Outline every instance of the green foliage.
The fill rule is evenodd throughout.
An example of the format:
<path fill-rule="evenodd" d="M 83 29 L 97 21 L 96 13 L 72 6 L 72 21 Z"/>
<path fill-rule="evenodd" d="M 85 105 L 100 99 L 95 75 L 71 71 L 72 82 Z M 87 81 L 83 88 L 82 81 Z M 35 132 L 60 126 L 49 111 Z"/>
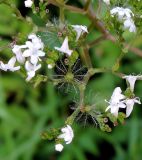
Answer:
<path fill-rule="evenodd" d="M 142 130 L 141 123 L 142 119 L 141 117 L 142 111 L 140 107 L 134 107 L 134 111 L 130 119 L 127 120 L 125 125 L 124 122 L 125 114 L 121 113 L 119 114 L 118 121 L 123 124 L 115 128 L 111 134 L 102 132 L 92 124 L 84 128 L 80 125 L 74 125 L 75 137 L 72 144 L 66 145 L 64 151 L 60 154 L 55 153 L 54 144 L 51 142 L 41 140 L 43 138 L 47 139 L 46 130 L 54 131 L 51 128 L 62 126 L 69 113 L 70 107 L 70 100 L 66 95 L 61 95 L 57 92 L 58 88 L 54 87 L 48 80 L 48 77 L 37 75 L 38 80 L 35 84 L 35 89 L 16 74 L 9 73 L 0 73 L 0 160 L 30 160 L 34 159 L 43 160 L 51 159 L 66 160 L 74 160 L 100 159 L 98 158 L 105 159 L 124 160 L 128 159 L 133 160 L 141 160 L 142 140 L 141 136 Z M 96 107 L 103 111 L 105 110 L 104 106 L 106 106 L 105 99 L 109 99 L 115 86 L 121 86 L 126 89 L 126 85 L 123 81 L 108 73 L 103 74 L 96 74 L 88 84 L 85 94 L 86 103 L 90 105 L 96 104 Z M 28 34 L 32 29 L 31 25 L 18 19 L 12 15 L 12 11 L 10 7 L 0 4 L 0 36 L 15 36 L 19 33 Z M 106 41 L 93 47 L 90 52 L 92 62 L 94 63 L 95 67 L 112 67 L 121 53 L 120 44 L 114 44 L 111 42 Z M 130 52 L 126 52 L 124 59 L 121 63 L 123 67 L 120 65 L 120 71 L 127 73 L 140 73 L 141 71 L 142 62 L 140 58 Z M 60 47 L 62 42 L 56 33 L 49 32 L 38 32 L 38 34 L 44 43 L 44 44 L 49 46 L 48 50 L 54 49 L 54 45 Z M 89 20 L 84 16 L 73 13 L 67 12 L 66 16 L 69 22 L 73 24 L 80 24 L 89 25 Z M 49 51 L 48 56 L 47 63 L 56 61 L 59 55 L 55 52 L 53 58 Z M 136 12 L 141 15 L 141 2 L 130 1 L 130 3 L 136 5 Z M 44 25 L 43 21 L 38 19 L 37 15 L 34 15 L 33 20 L 36 25 L 40 26 Z M 142 84 L 138 83 L 136 87 L 136 95 L 142 98 L 141 92 Z M 11 51 L 8 47 L 7 49 L 1 52 L 0 57 L 7 57 Z M 78 53 L 74 51 L 72 56 L 69 61 L 73 64 L 78 57 Z M 141 47 L 142 41 L 141 37 L 136 37 L 134 45 Z M 99 33 L 96 29 L 91 32 L 92 33 L 88 39 L 90 40 L 94 38 L 94 32 L 97 37 Z M 104 118 L 100 120 L 102 126 L 102 130 L 110 131 L 107 125 L 103 126 Z M 4 38 L 4 42 L 0 42 L 0 47 L 12 41 Z M 112 5 L 119 3 L 119 5 L 124 3 L 124 1 L 112 1 Z M 109 115 L 110 121 L 114 123 L 117 119 Z M 70 1 L 70 3 L 75 3 L 76 6 L 79 2 L 74 1 Z M 129 33 L 126 33 L 126 37 L 129 39 Z M 141 21 L 138 21 L 137 25 L 141 25 Z M 83 118 L 81 124 L 84 124 L 85 120 Z M 52 139 L 52 135 L 48 135 L 48 138 Z M 43 86 L 41 82 L 46 82 Z M 89 158 L 88 154 L 94 158 Z M 94 9 L 96 4 L 94 0 Z M 23 3 L 23 1 L 19 1 L 19 3 Z M 39 82 L 42 85 L 38 86 Z M 75 107 L 72 104 L 71 107 Z"/>

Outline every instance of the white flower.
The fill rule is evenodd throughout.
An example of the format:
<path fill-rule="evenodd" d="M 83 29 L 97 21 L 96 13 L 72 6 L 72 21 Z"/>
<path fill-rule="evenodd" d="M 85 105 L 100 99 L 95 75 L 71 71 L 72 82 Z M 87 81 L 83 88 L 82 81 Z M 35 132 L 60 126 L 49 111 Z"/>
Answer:
<path fill-rule="evenodd" d="M 134 16 L 133 12 L 128 8 L 117 7 L 113 8 L 110 12 L 110 13 L 112 17 L 117 16 L 119 21 L 124 23 L 124 27 L 122 28 L 127 29 L 131 32 L 136 32 L 136 27 L 132 18 L 133 16 L 134 18 Z"/>
<path fill-rule="evenodd" d="M 120 87 L 116 87 L 114 90 L 110 100 L 108 103 L 109 103 L 109 105 L 106 109 L 105 111 L 108 111 L 110 108 L 110 111 L 113 115 L 117 117 L 118 115 L 119 108 L 126 108 L 126 106 L 122 100 L 126 97 L 122 94 L 121 95 L 122 92 Z"/>
<path fill-rule="evenodd" d="M 121 102 L 119 101 L 125 98 L 125 97 L 122 93 L 122 91 L 120 87 L 116 87 L 114 90 L 110 100 L 110 102 L 115 103 Z"/>
<path fill-rule="evenodd" d="M 65 144 L 70 144 L 71 143 L 74 136 L 73 130 L 72 130 L 71 126 L 67 125 L 66 127 L 61 129 L 62 133 L 62 134 L 58 136 L 58 138 L 63 139 L 65 139 L 63 140 L 67 143 Z"/>
<path fill-rule="evenodd" d="M 14 66 L 16 62 L 16 57 L 12 57 L 8 62 L 9 63 L 5 64 L 1 61 L 0 62 L 0 69 L 6 71 L 8 70 L 13 72 L 19 70 L 20 68 L 20 66 L 18 66 L 14 67 Z"/>
<path fill-rule="evenodd" d="M 124 101 L 126 104 L 126 108 L 127 106 L 126 111 L 126 117 L 130 117 L 129 116 L 131 113 L 133 109 L 134 104 L 136 103 L 141 104 L 139 97 L 136 97 L 132 99 L 127 99 Z"/>
<path fill-rule="evenodd" d="M 37 34 L 30 34 L 28 37 L 28 39 L 32 40 L 32 43 L 35 44 L 37 49 L 42 49 L 43 51 L 44 45 L 40 38 L 35 35 Z"/>
<path fill-rule="evenodd" d="M 111 11 L 110 9 L 110 13 L 112 16 L 116 16 L 114 15 L 118 16 L 118 20 L 123 21 L 121 20 L 125 20 L 132 17 L 133 16 L 134 16 L 133 12 L 129 9 L 128 8 L 117 7 L 113 8 Z"/>
<path fill-rule="evenodd" d="M 76 32 L 77 34 L 76 40 L 78 40 L 82 34 L 86 33 L 84 32 L 88 33 L 87 27 L 82 25 L 72 25 L 72 26 Z"/>
<path fill-rule="evenodd" d="M 30 7 L 32 6 L 33 2 L 32 0 L 27 0 L 23 3 L 25 3 L 25 7 L 31 8 Z"/>
<path fill-rule="evenodd" d="M 133 20 L 132 19 L 128 19 L 124 21 L 124 29 L 127 29 L 131 32 L 136 32 L 136 27 Z"/>
<path fill-rule="evenodd" d="M 41 64 L 37 65 L 34 65 L 32 64 L 28 61 L 26 61 L 25 66 L 25 68 L 27 72 L 28 78 L 27 76 L 26 81 L 30 81 L 35 75 L 35 72 L 41 68 Z"/>
<path fill-rule="evenodd" d="M 61 144 L 56 144 L 55 146 L 55 150 L 61 152 L 63 150 L 64 146 Z"/>
<path fill-rule="evenodd" d="M 104 0 L 102 1 L 108 5 L 110 5 L 110 0 Z"/>
<path fill-rule="evenodd" d="M 129 83 L 131 91 L 133 92 L 134 90 L 135 83 L 137 79 L 142 79 L 142 76 L 138 75 L 137 76 L 131 75 L 127 75 L 129 76 L 123 76 L 124 80 L 125 78 L 128 83 Z"/>
<path fill-rule="evenodd" d="M 13 52 L 16 56 L 17 61 L 22 64 L 25 62 L 25 57 L 23 57 L 21 49 L 24 48 L 26 48 L 26 45 L 20 45 L 22 46 L 16 45 L 14 45 L 12 49 Z"/>
<path fill-rule="evenodd" d="M 71 55 L 73 51 L 69 49 L 68 41 L 68 37 L 66 37 L 61 47 L 59 48 L 60 47 L 55 47 L 55 49 L 61 52 L 65 53 L 69 56 L 71 56 Z"/>
<path fill-rule="evenodd" d="M 26 57 L 30 57 L 30 62 L 35 65 L 37 64 L 38 60 L 40 60 L 39 56 L 40 57 L 46 56 L 44 55 L 46 54 L 42 51 L 44 46 L 40 38 L 35 35 L 36 34 L 32 34 L 27 38 L 31 39 L 31 41 L 27 41 L 26 43 L 27 49 L 23 52 L 23 56 Z"/>

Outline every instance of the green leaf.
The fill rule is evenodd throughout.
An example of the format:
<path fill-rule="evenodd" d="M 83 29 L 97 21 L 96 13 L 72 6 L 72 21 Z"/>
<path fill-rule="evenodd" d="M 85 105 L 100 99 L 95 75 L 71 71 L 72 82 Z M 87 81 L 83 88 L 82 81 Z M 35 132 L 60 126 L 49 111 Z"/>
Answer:
<path fill-rule="evenodd" d="M 41 27 L 45 27 L 46 24 L 43 19 L 39 18 L 41 17 L 36 14 L 32 14 L 31 16 L 33 21 L 36 25 Z"/>
<path fill-rule="evenodd" d="M 48 47 L 50 49 L 54 49 L 55 46 L 58 47 L 62 46 L 61 45 L 61 43 L 56 33 L 51 32 L 47 31 L 48 32 L 38 32 L 37 35 L 40 36 L 41 39 L 47 48 Z"/>

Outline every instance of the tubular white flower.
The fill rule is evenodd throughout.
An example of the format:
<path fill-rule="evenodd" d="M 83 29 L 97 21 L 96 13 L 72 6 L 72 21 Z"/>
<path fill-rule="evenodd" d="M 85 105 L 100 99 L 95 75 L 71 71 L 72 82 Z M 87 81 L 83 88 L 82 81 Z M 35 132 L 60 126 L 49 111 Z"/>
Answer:
<path fill-rule="evenodd" d="M 88 33 L 87 27 L 82 25 L 72 25 L 72 26 L 76 32 L 77 34 L 76 41 L 79 39 L 81 35 L 85 33 L 85 32 Z"/>
<path fill-rule="evenodd" d="M 142 75 L 136 75 L 138 76 L 131 75 L 127 75 L 129 76 L 123 76 L 123 79 L 127 79 L 125 80 L 129 83 L 131 91 L 133 92 L 134 91 L 135 83 L 137 79 L 142 79 Z"/>
<path fill-rule="evenodd" d="M 126 108 L 126 106 L 122 100 L 126 97 L 122 94 L 121 95 L 122 92 L 120 87 L 116 87 L 114 90 L 110 100 L 108 103 L 109 103 L 109 105 L 106 109 L 105 111 L 108 111 L 110 108 L 110 111 L 113 115 L 117 117 L 118 115 L 119 108 Z"/>
<path fill-rule="evenodd" d="M 25 62 L 25 57 L 23 57 L 21 49 L 24 48 L 26 48 L 26 45 L 20 45 L 22 46 L 16 45 L 14 45 L 12 49 L 13 52 L 16 56 L 17 61 L 22 64 Z"/>
<path fill-rule="evenodd" d="M 136 103 L 141 104 L 139 97 L 136 97 L 132 99 L 127 99 L 124 101 L 126 104 L 126 117 L 129 117 L 133 109 L 134 104 Z"/>
<path fill-rule="evenodd" d="M 63 150 L 64 146 L 61 144 L 56 144 L 55 146 L 55 150 L 61 152 Z"/>
<path fill-rule="evenodd" d="M 63 139 L 65 139 L 63 140 L 67 143 L 65 144 L 70 144 L 71 143 L 74 136 L 73 130 L 72 129 L 70 125 L 65 126 L 67 127 L 61 129 L 62 133 L 62 134 L 58 136 L 58 138 Z"/>
<path fill-rule="evenodd" d="M 73 51 L 69 49 L 68 41 L 68 37 L 66 37 L 61 47 L 59 48 L 60 47 L 55 47 L 55 49 L 61 52 L 65 53 L 69 56 L 71 56 L 71 55 Z"/>
<path fill-rule="evenodd" d="M 116 87 L 114 90 L 110 100 L 110 102 L 116 103 L 121 102 L 119 101 L 125 98 L 125 97 L 122 93 L 122 91 L 120 87 Z"/>
<path fill-rule="evenodd" d="M 110 0 L 104 0 L 102 1 L 108 5 L 110 5 Z"/>
<path fill-rule="evenodd" d="M 20 66 L 18 66 L 14 67 L 14 66 L 16 62 L 16 57 L 15 56 L 13 57 L 9 60 L 7 64 L 4 64 L 1 60 L 0 63 L 0 69 L 6 71 L 8 70 L 13 72 L 19 70 L 20 68 Z"/>
<path fill-rule="evenodd" d="M 28 38 L 32 41 L 27 41 L 26 43 L 27 49 L 23 52 L 23 56 L 26 57 L 30 57 L 30 62 L 35 65 L 39 62 L 37 61 L 40 61 L 40 58 L 38 57 L 42 57 L 45 56 L 45 53 L 42 51 L 44 46 L 40 38 L 35 35 L 36 34 L 31 34 L 31 36 L 30 34 Z"/>
<path fill-rule="evenodd" d="M 30 7 L 32 6 L 33 2 L 32 0 L 27 0 L 23 3 L 25 3 L 25 7 L 31 8 Z"/>
<path fill-rule="evenodd" d="M 25 66 L 25 68 L 27 72 L 28 78 L 27 76 L 26 81 L 30 81 L 35 75 L 35 72 L 41 68 L 41 64 L 37 65 L 34 65 L 32 64 L 28 61 L 26 61 Z"/>
<path fill-rule="evenodd" d="M 119 108 L 126 108 L 126 105 L 122 102 L 118 102 L 120 103 L 110 103 L 110 104 L 106 109 L 106 111 L 110 109 L 110 112 L 116 117 L 118 117 L 118 114 Z"/>
<path fill-rule="evenodd" d="M 127 29 L 131 32 L 136 32 L 136 27 L 133 20 L 132 19 L 128 19 L 124 21 L 124 29 Z"/>

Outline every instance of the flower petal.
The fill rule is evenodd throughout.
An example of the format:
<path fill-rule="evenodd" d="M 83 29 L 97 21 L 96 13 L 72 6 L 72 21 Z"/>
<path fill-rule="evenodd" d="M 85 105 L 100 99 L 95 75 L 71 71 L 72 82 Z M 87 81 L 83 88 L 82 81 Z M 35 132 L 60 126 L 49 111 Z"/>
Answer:
<path fill-rule="evenodd" d="M 25 50 L 23 53 L 23 57 L 27 57 L 31 56 L 31 50 L 29 49 Z"/>
<path fill-rule="evenodd" d="M 8 64 L 7 64 L 9 68 L 15 67 L 14 66 L 16 61 L 16 57 L 15 56 L 13 57 L 9 60 Z"/>

